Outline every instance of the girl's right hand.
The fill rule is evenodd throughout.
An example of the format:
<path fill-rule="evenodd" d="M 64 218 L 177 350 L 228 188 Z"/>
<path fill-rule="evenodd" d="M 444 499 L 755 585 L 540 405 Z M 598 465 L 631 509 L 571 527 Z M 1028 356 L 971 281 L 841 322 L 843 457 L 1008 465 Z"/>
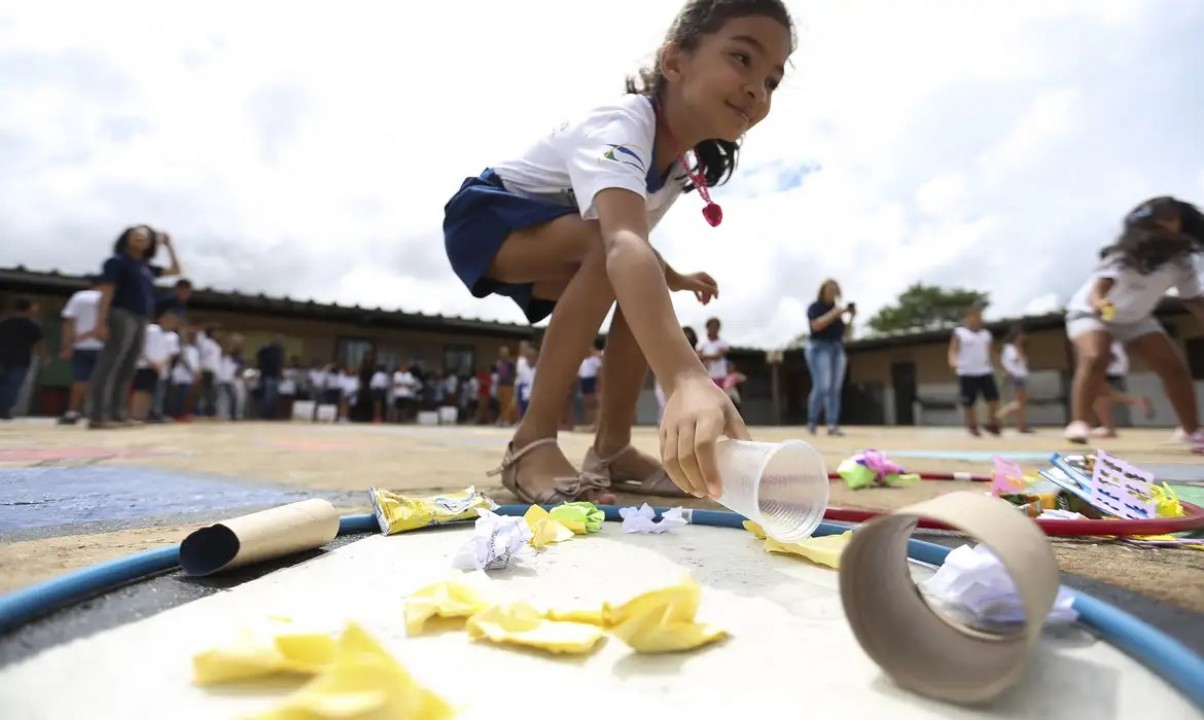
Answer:
<path fill-rule="evenodd" d="M 666 471 L 674 483 L 684 491 L 698 497 L 719 498 L 722 494 L 722 482 L 719 476 L 715 454 L 715 444 L 722 437 L 748 440 L 750 436 L 745 424 L 726 393 L 706 375 L 682 381 L 667 399 L 660 428 L 661 457 Z"/>

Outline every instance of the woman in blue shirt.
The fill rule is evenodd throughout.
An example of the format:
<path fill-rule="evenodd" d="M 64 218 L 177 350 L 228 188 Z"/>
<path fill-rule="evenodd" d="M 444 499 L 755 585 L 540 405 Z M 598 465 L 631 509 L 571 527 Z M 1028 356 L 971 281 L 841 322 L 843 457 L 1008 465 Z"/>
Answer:
<path fill-rule="evenodd" d="M 846 366 L 846 357 L 844 347 L 844 337 L 855 314 L 855 305 L 851 303 L 847 306 L 840 306 L 841 290 L 839 285 L 834 279 L 827 279 L 820 286 L 816 301 L 809 306 L 808 313 L 811 333 L 807 347 L 806 356 L 812 379 L 812 385 L 808 406 L 808 422 L 811 435 L 816 433 L 822 402 L 830 436 L 844 435 L 839 428 L 840 404 Z M 843 318 L 847 313 L 848 321 Z"/>

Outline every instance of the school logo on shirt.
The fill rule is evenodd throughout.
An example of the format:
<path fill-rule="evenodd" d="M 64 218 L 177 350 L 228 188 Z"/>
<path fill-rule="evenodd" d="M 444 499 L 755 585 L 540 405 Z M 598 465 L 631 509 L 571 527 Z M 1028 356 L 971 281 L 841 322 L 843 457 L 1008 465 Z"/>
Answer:
<path fill-rule="evenodd" d="M 601 159 L 615 162 L 633 167 L 642 173 L 646 173 L 647 169 L 639 149 L 633 146 L 617 144 L 607 144 L 608 148 L 601 156 Z"/>

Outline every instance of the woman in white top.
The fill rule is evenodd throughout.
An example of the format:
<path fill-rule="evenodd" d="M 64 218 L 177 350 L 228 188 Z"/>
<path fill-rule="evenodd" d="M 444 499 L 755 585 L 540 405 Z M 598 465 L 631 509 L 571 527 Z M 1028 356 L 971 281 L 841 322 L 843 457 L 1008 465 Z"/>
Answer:
<path fill-rule="evenodd" d="M 960 402 L 963 408 L 965 424 L 971 435 L 980 436 L 975 409 L 977 398 L 980 393 L 988 406 L 988 422 L 984 428 L 993 435 L 999 435 L 1000 427 L 997 419 L 999 394 L 995 379 L 992 358 L 992 334 L 983 326 L 982 307 L 976 304 L 967 310 L 964 325 L 955 329 L 950 341 L 948 362 L 951 368 L 957 373 L 959 381 Z"/>
<path fill-rule="evenodd" d="M 1201 428 L 1193 381 L 1184 359 L 1153 314 L 1167 290 L 1175 286 L 1182 303 L 1200 323 L 1204 323 L 1204 290 L 1193 257 L 1204 250 L 1204 216 L 1195 206 L 1171 197 L 1159 197 L 1148 200 L 1126 215 L 1120 237 L 1100 252 L 1101 260 L 1091 276 L 1067 305 L 1067 333 L 1075 348 L 1076 362 L 1072 399 L 1072 417 L 1064 436 L 1071 442 L 1086 443 L 1090 433 L 1088 420 L 1094 404 L 1105 388 L 1110 346 L 1117 340 L 1137 354 L 1160 378 L 1193 452 L 1204 453 L 1204 432 Z"/>
<path fill-rule="evenodd" d="M 1029 373 L 1027 357 L 1027 335 L 1022 324 L 1014 324 L 1005 338 L 1001 354 L 1001 364 L 1008 377 L 1008 381 L 1014 393 L 1014 399 L 1001 407 L 995 417 L 1001 422 L 1005 422 L 1010 415 L 1015 414 L 1018 432 L 1028 434 L 1034 432 L 1027 426 L 1026 413 L 1028 399 L 1027 382 Z"/>

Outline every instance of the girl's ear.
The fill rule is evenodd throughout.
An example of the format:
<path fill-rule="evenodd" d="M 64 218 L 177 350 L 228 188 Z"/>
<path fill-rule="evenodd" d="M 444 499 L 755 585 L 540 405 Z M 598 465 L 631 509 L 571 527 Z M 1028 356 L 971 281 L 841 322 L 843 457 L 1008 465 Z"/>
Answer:
<path fill-rule="evenodd" d="M 676 81 L 681 78 L 686 54 L 678 44 L 669 41 L 659 50 L 657 61 L 663 77 L 667 80 Z"/>

